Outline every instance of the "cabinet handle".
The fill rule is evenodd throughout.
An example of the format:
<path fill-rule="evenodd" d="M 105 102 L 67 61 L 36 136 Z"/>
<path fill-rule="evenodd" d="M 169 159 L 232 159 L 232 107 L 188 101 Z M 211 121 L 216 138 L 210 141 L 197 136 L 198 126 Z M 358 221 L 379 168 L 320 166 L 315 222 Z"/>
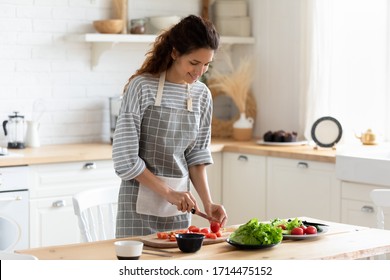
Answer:
<path fill-rule="evenodd" d="M 17 195 L 18 196 L 14 196 L 4 197 L 0 198 L 0 202 L 6 202 L 15 201 L 19 201 L 23 199 L 21 196 Z"/>
<path fill-rule="evenodd" d="M 243 161 L 247 162 L 248 161 L 248 157 L 244 155 L 239 155 L 238 157 L 238 161 Z"/>
<path fill-rule="evenodd" d="M 298 162 L 297 165 L 297 167 L 301 169 L 305 169 L 309 168 L 309 164 L 305 162 Z"/>
<path fill-rule="evenodd" d="M 92 169 L 96 169 L 97 167 L 96 163 L 92 162 L 88 163 L 85 163 L 84 167 L 82 168 L 90 170 Z"/>
<path fill-rule="evenodd" d="M 52 205 L 53 207 L 58 208 L 66 206 L 66 204 L 65 200 L 59 200 L 52 203 Z"/>
<path fill-rule="evenodd" d="M 369 213 L 374 213 L 374 208 L 372 206 L 368 206 L 366 205 L 362 207 L 361 210 L 362 212 Z"/>

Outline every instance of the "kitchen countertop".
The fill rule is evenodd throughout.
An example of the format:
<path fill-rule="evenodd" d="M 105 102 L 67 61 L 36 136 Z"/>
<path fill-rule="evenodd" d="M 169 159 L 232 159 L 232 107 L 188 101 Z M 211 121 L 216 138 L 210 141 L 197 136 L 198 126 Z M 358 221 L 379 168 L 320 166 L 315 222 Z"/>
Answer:
<path fill-rule="evenodd" d="M 141 260 L 246 260 L 298 260 L 325 259 L 329 260 L 333 259 L 354 259 L 365 258 L 390 252 L 390 231 L 331 222 L 305 217 L 302 218 L 305 220 L 323 223 L 329 225 L 329 230 L 321 237 L 303 240 L 285 240 L 275 247 L 261 250 L 239 250 L 225 242 L 221 242 L 202 246 L 201 250 L 195 253 L 182 253 L 177 247 L 171 248 L 164 248 L 144 247 Z M 33 255 L 42 260 L 116 260 L 114 244 L 114 240 L 100 241 L 29 249 L 25 250 L 19 250 L 18 253 L 29 254 Z M 227 231 L 231 232 L 239 225 L 230 227 Z M 133 237 L 127 239 L 140 239 L 140 237 Z"/>
<path fill-rule="evenodd" d="M 9 150 L 10 156 L 0 157 L 0 167 L 9 166 L 44 164 L 70 162 L 79 161 L 106 160 L 112 158 L 112 148 L 111 144 L 105 143 L 84 143 L 82 144 L 63 144 L 42 146 L 38 148 L 28 148 L 20 150 Z M 268 146 L 256 144 L 256 140 L 248 141 L 235 141 L 231 139 L 212 139 L 211 152 L 227 152 L 246 153 L 255 155 L 279 157 L 294 159 L 309 160 L 332 163 L 335 163 L 336 150 L 322 148 L 316 149 L 312 146 L 307 145 L 297 146 Z"/>

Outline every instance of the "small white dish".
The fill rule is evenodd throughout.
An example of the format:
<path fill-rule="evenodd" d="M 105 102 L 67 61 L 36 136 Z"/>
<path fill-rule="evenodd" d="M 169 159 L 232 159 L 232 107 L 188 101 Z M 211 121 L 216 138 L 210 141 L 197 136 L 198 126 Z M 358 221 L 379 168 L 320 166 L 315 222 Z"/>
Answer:
<path fill-rule="evenodd" d="M 144 243 L 140 241 L 130 240 L 125 240 L 121 241 L 118 241 L 114 242 L 115 250 L 118 259 L 121 260 L 138 260 L 142 254 L 143 247 Z"/>

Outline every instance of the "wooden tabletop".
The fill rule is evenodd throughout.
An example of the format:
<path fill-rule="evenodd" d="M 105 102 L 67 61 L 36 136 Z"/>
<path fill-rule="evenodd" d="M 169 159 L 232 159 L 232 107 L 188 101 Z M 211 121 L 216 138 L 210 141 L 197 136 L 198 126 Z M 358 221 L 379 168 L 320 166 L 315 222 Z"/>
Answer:
<path fill-rule="evenodd" d="M 225 242 L 213 244 L 205 245 L 196 253 L 183 253 L 177 248 L 154 248 L 145 246 L 140 260 L 173 260 L 177 259 L 184 260 L 290 260 L 294 259 L 301 260 L 330 259 L 354 259 L 365 258 L 386 253 L 390 253 L 390 231 L 336 223 L 308 218 L 301 218 L 310 221 L 322 222 L 329 225 L 329 230 L 322 235 L 314 239 L 298 240 L 285 240 L 277 246 L 271 248 L 255 250 L 240 250 Z M 38 248 L 18 251 L 18 252 L 33 255 L 42 260 L 116 260 L 115 250 L 113 244 L 115 240 L 104 241 Z M 229 228 L 232 232 L 237 226 Z M 130 239 L 140 239 L 135 237 Z"/>

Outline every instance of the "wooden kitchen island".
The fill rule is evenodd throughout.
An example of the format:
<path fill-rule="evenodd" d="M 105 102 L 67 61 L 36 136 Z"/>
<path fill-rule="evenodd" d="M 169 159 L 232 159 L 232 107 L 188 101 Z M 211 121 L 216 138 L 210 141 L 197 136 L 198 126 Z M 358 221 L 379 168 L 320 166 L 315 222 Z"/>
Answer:
<path fill-rule="evenodd" d="M 173 248 L 157 248 L 145 246 L 140 260 L 316 260 L 320 259 L 329 260 L 370 258 L 378 255 L 390 253 L 390 231 L 350 225 L 331 222 L 302 217 L 303 220 L 314 221 L 324 223 L 329 225 L 329 230 L 321 235 L 315 238 L 303 240 L 284 240 L 278 245 L 267 249 L 251 250 L 240 250 L 224 241 L 218 243 L 205 245 L 196 253 L 182 253 L 177 247 Z M 33 255 L 42 260 L 116 260 L 114 245 L 114 240 L 103 241 L 39 248 L 17 251 L 21 253 Z M 228 231 L 232 231 L 238 226 L 234 226 L 226 229 Z M 142 237 L 134 237 L 133 239 L 142 239 Z"/>

